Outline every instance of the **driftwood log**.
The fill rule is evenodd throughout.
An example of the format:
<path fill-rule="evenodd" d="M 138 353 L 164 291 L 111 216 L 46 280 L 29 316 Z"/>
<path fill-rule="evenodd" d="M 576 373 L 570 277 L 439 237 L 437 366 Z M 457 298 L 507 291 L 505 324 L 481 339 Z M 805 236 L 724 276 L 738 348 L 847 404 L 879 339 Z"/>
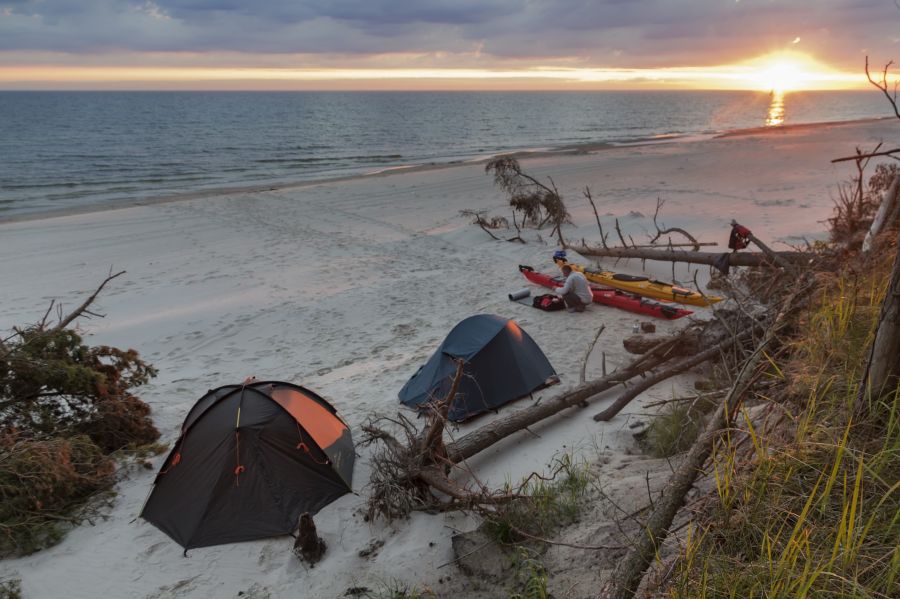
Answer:
<path fill-rule="evenodd" d="M 714 266 L 724 253 L 655 249 L 646 249 L 626 247 L 607 248 L 582 245 L 568 247 L 584 256 L 599 257 L 626 258 L 675 262 L 682 262 Z M 772 258 L 763 253 L 738 252 L 728 254 L 730 266 L 765 267 L 779 266 Z M 801 261 L 809 258 L 804 252 L 772 252 L 781 260 L 792 262 Z"/>
<path fill-rule="evenodd" d="M 704 351 L 692 356 L 687 357 L 670 364 L 655 374 L 644 378 L 621 395 L 607 408 L 593 417 L 594 421 L 607 421 L 615 416 L 629 403 L 641 393 L 659 383 L 711 359 L 715 358 L 736 344 L 750 337 L 753 330 L 747 330 L 734 337 L 729 337 L 720 341 Z"/>
<path fill-rule="evenodd" d="M 633 599 L 646 570 L 653 561 L 668 533 L 674 517 L 683 504 L 686 493 L 690 489 L 723 430 L 728 427 L 742 398 L 756 376 L 760 360 L 782 326 L 785 318 L 795 307 L 797 298 L 809 290 L 811 286 L 804 279 L 785 302 L 753 353 L 745 362 L 738 376 L 725 399 L 711 418 L 704 431 L 690 449 L 687 456 L 670 478 L 646 523 L 643 532 L 625 557 L 619 564 L 608 588 L 602 596 L 608 599 Z"/>
<path fill-rule="evenodd" d="M 748 230 L 747 237 L 749 241 L 753 243 L 762 250 L 763 253 L 770 258 L 773 263 L 782 268 L 790 270 L 791 266 L 785 258 L 783 258 L 776 252 L 770 248 L 755 236 Z M 732 265 L 738 265 L 731 262 L 731 258 L 737 254 L 733 253 L 729 255 L 729 263 Z M 731 224 L 733 227 L 738 225 L 738 223 L 732 219 Z"/>
<path fill-rule="evenodd" d="M 878 328 L 870 350 L 863 381 L 856 399 L 855 412 L 858 417 L 862 418 L 868 413 L 870 400 L 879 398 L 885 393 L 896 389 L 900 383 L 900 237 L 898 237 L 897 247 L 889 285 L 881 309 Z"/>
<path fill-rule="evenodd" d="M 515 412 L 504 418 L 496 420 L 489 425 L 465 435 L 453 443 L 446 446 L 447 457 L 452 463 L 457 463 L 476 454 L 504 438 L 566 409 L 581 404 L 596 395 L 621 383 L 650 370 L 671 359 L 674 346 L 678 344 L 678 336 L 662 342 L 653 349 L 627 365 L 603 377 L 578 386 L 566 393 L 550 400 Z"/>

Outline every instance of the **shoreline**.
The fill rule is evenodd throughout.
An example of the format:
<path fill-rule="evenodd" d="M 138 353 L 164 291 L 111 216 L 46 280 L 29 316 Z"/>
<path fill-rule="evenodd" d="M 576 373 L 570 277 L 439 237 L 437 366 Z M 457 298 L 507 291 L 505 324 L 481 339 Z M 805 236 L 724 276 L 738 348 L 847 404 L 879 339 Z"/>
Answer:
<path fill-rule="evenodd" d="M 893 117 L 875 117 L 842 121 L 827 121 L 736 129 L 706 134 L 663 134 L 627 142 L 594 142 L 531 150 L 523 149 L 497 153 L 470 159 L 458 159 L 446 162 L 431 162 L 416 164 L 390 166 L 364 173 L 260 185 L 241 185 L 200 189 L 159 196 L 146 196 L 130 199 L 86 204 L 82 206 L 5 216 L 0 215 L 0 224 L 26 222 L 125 209 L 134 207 L 154 205 L 217 197 L 299 189 L 327 184 L 337 184 L 412 173 L 419 173 L 482 164 L 498 156 L 510 156 L 521 161 L 532 159 L 584 155 L 605 151 L 624 150 L 640 147 L 688 143 L 697 143 L 715 139 L 725 139 L 755 135 L 774 135 L 785 132 L 858 125 L 883 121 L 891 121 Z"/>

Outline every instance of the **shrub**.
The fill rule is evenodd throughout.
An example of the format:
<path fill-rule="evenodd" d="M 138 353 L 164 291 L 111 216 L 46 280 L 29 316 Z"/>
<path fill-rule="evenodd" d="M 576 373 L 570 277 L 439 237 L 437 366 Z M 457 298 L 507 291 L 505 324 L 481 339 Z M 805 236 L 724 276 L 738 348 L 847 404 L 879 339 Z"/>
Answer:
<path fill-rule="evenodd" d="M 524 172 L 516 159 L 508 156 L 501 156 L 488 161 L 484 171 L 493 175 L 495 184 L 505 191 L 509 197 L 509 203 L 514 211 L 522 214 L 522 224 L 531 223 L 539 228 L 549 221 L 556 227 L 569 220 L 570 216 L 560 195 L 551 178 L 549 187 L 532 176 Z"/>
<path fill-rule="evenodd" d="M 78 522 L 85 513 L 81 510 L 91 497 L 114 482 L 115 464 L 87 436 L 81 435 L 68 438 L 53 437 L 41 440 L 29 439 L 17 433 L 8 433 L 0 437 L 0 534 L 0 555 L 27 554 L 53 544 L 61 538 L 65 525 Z"/>
<path fill-rule="evenodd" d="M 159 435 L 149 418 L 149 408 L 130 392 L 132 388 L 145 383 L 156 374 L 155 369 L 142 361 L 135 350 L 122 350 L 106 346 L 92 347 L 85 345 L 77 332 L 67 329 L 55 330 L 37 325 L 19 330 L 0 355 L 0 429 L 16 429 L 25 433 L 41 435 L 89 434 L 104 451 L 110 452 L 133 443 L 153 442 Z"/>
<path fill-rule="evenodd" d="M 135 350 L 85 345 L 77 331 L 65 327 L 82 314 L 107 282 L 118 275 L 110 275 L 87 302 L 53 326 L 49 325 L 46 316 L 37 324 L 13 330 L 12 334 L 0 340 L 0 555 L 32 552 L 52 544 L 61 538 L 65 526 L 79 523 L 88 513 L 91 499 L 111 487 L 115 480 L 115 463 L 109 454 L 125 448 L 135 448 L 155 442 L 160 435 L 149 417 L 150 408 L 131 392 L 157 374 L 156 370 L 141 359 Z"/>

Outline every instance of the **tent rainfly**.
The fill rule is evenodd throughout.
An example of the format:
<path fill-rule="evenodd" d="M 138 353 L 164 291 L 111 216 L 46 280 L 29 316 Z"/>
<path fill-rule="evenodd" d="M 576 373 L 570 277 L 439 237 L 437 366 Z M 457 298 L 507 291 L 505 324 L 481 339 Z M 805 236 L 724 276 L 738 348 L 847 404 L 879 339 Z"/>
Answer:
<path fill-rule="evenodd" d="M 449 391 L 456 371 L 456 358 L 465 361 L 464 375 L 448 416 L 450 420 L 460 422 L 486 411 L 491 410 L 558 381 L 555 370 L 533 339 L 512 320 L 495 315 L 483 314 L 470 317 L 457 324 L 432 356 L 407 382 L 399 393 L 400 401 L 407 406 L 421 408 L 432 401 L 444 398 Z"/>
<path fill-rule="evenodd" d="M 342 495 L 351 492 L 354 448 L 349 428 L 338 416 L 335 409 L 318 395 L 300 386 L 282 382 L 253 382 L 248 384 L 223 386 L 210 391 L 196 402 L 183 423 L 180 436 L 157 476 L 141 515 L 186 549 L 289 534 L 297 528 L 299 516 L 306 512 L 313 514 Z"/>

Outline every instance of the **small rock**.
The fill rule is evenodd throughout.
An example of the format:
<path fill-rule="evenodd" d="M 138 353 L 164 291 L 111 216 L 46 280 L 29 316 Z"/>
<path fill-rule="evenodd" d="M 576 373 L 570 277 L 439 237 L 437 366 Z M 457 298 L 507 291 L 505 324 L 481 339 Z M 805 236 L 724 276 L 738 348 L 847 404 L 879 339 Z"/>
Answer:
<path fill-rule="evenodd" d="M 640 323 L 641 331 L 645 333 L 656 333 L 656 325 L 651 322 L 644 321 Z"/>

